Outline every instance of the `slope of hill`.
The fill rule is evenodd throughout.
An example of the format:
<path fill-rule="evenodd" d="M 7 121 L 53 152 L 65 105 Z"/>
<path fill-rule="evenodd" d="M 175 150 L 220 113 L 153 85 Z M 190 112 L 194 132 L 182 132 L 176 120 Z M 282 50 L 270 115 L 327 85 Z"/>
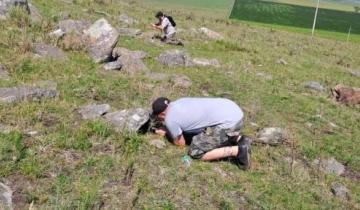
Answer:
<path fill-rule="evenodd" d="M 152 30 L 148 25 L 154 21 L 154 12 L 159 9 L 136 1 L 122 2 L 79 0 L 74 1 L 36 0 L 31 2 L 43 17 L 42 21 L 32 22 L 24 11 L 17 9 L 10 10 L 9 18 L 0 22 L 0 51 L 1 77 L 0 81 L 1 93 L 8 91 L 5 87 L 31 86 L 25 91 L 12 91 L 18 94 L 27 94 L 36 101 L 28 101 L 21 97 L 17 103 L 0 104 L 0 209 L 9 199 L 15 209 L 360 209 L 360 114 L 360 107 L 337 104 L 331 97 L 330 89 L 339 83 L 354 87 L 360 87 L 360 45 L 253 26 L 214 16 L 210 13 L 196 13 L 196 9 L 178 7 L 164 10 L 174 17 L 178 25 L 178 37 L 184 40 L 185 47 L 169 46 L 151 40 Z M 178 148 L 152 134 L 143 135 L 125 131 L 119 132 L 101 117 L 94 120 L 83 120 L 78 113 L 79 107 L 90 104 L 109 104 L 112 111 L 139 107 L 148 108 L 154 98 L 162 95 L 175 99 L 184 96 L 226 97 L 232 99 L 242 107 L 246 115 L 244 132 L 255 140 L 260 130 L 267 127 L 280 127 L 286 132 L 284 142 L 276 146 L 258 143 L 252 145 L 252 169 L 244 172 L 227 160 L 208 163 L 193 160 L 188 168 L 180 160 L 187 152 L 187 148 Z M 102 64 L 94 63 L 80 39 L 58 39 L 48 34 L 59 28 L 59 20 L 70 19 L 85 21 L 74 28 L 86 28 L 100 18 L 105 18 L 117 29 L 128 27 L 141 29 L 143 36 L 130 37 L 121 35 L 116 46 L 134 50 L 144 50 L 148 54 L 143 60 L 148 70 L 133 72 L 103 70 Z M 163 52 L 174 48 L 186 51 L 192 58 L 217 58 L 221 67 L 176 66 L 170 68 L 158 62 L 156 58 Z M 35 55 L 37 43 L 45 43 L 53 47 L 54 59 Z M 218 32 L 224 36 L 223 40 L 210 40 L 196 29 L 204 26 Z M 326 172 L 316 162 L 325 163 L 333 158 L 340 162 L 329 161 L 330 166 L 341 170 L 339 174 Z M 121 23 L 119 16 L 124 13 L 137 20 L 127 24 Z M 318 82 L 324 88 L 309 89 L 309 81 Z M 153 140 L 159 140 L 166 144 L 158 148 L 149 143 Z M 48 92 L 30 88 L 33 84 L 49 88 Z M 340 195 L 336 184 L 344 186 L 349 191 Z M 1 102 L 10 101 L 14 99 L 0 94 Z M 37 53 L 42 54 L 44 49 L 38 46 Z M 35 100 L 47 96 L 45 100 Z M 55 88 L 59 95 L 53 94 Z"/>

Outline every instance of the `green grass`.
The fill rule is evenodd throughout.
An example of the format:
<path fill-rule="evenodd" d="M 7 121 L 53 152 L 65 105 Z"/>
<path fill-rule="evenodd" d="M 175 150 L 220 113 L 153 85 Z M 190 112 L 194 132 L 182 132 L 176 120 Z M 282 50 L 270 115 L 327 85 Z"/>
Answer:
<path fill-rule="evenodd" d="M 292 154 L 309 162 L 318 157 L 334 157 L 356 173 L 360 174 L 360 148 L 359 107 L 335 105 L 329 97 L 329 91 L 323 94 L 311 92 L 303 87 L 303 82 L 311 80 L 318 81 L 328 89 L 339 83 L 360 88 L 360 79 L 351 76 L 347 71 L 360 69 L 360 44 L 306 36 L 298 33 L 285 32 L 227 19 L 179 6 L 175 9 L 167 8 L 166 12 L 175 17 L 179 27 L 186 31 L 177 33 L 179 37 L 185 40 L 185 50 L 194 57 L 217 58 L 223 66 L 219 69 L 190 67 L 167 68 L 154 60 L 161 52 L 174 47 L 154 45 L 144 40 L 121 37 L 117 46 L 146 51 L 150 56 L 143 61 L 152 72 L 185 74 L 194 84 L 187 90 L 180 90 L 172 87 L 169 81 L 153 81 L 144 74 L 127 75 L 121 72 L 105 72 L 87 56 L 86 52 L 67 51 L 68 60 L 35 59 L 28 49 L 28 43 L 43 41 L 56 45 L 47 35 L 56 25 L 61 12 L 68 11 L 74 19 L 96 20 L 102 16 L 91 11 L 95 9 L 112 15 L 106 18 L 115 26 L 120 27 L 117 16 L 123 12 L 141 21 L 135 27 L 149 32 L 147 25 L 153 21 L 154 7 L 135 2 L 131 3 L 98 4 L 84 0 L 72 5 L 53 0 L 34 0 L 33 2 L 44 16 L 44 22 L 28 26 L 21 11 L 0 25 L 0 62 L 10 71 L 11 81 L 0 81 L 1 88 L 29 83 L 39 80 L 53 80 L 58 83 L 59 99 L 40 102 L 25 102 L 14 105 L 0 105 L 0 123 L 16 127 L 17 131 L 0 135 L 0 178 L 15 182 L 19 198 L 14 203 L 20 209 L 28 209 L 32 201 L 36 209 L 88 209 L 102 207 L 106 209 L 311 209 L 358 209 L 360 204 L 360 188 L 357 180 L 320 173 L 316 169 L 300 164 L 291 167 L 287 160 Z M 202 96 L 205 90 L 212 97 L 226 96 L 235 101 L 243 108 L 246 115 L 245 133 L 255 138 L 258 128 L 250 126 L 250 122 L 256 122 L 260 127 L 277 126 L 284 128 L 288 134 L 288 141 L 293 142 L 294 146 L 287 144 L 276 147 L 253 145 L 253 168 L 249 171 L 242 171 L 229 161 L 207 163 L 193 160 L 190 168 L 184 168 L 180 158 L 187 153 L 187 148 L 180 149 L 168 143 L 163 151 L 149 145 L 148 141 L 159 137 L 151 135 L 138 135 L 130 133 L 119 134 L 109 125 L 100 120 L 94 121 L 81 121 L 75 110 L 80 106 L 91 103 L 109 103 L 114 110 L 135 107 L 149 107 L 152 99 L 160 94 L 174 99 L 184 96 Z M 200 35 L 191 35 L 185 30 L 206 26 L 225 35 L 224 41 L 204 41 Z M 329 188 L 333 181 L 344 183 L 351 192 L 353 198 L 349 201 L 341 201 L 332 196 Z M 28 129 L 41 131 L 39 136 L 29 137 L 19 132 Z M 269 81 L 257 76 L 258 71 L 271 74 L 274 80 Z M 285 66 L 275 63 L 281 57 L 289 63 Z M 337 124 L 336 128 L 331 127 L 330 122 Z"/>

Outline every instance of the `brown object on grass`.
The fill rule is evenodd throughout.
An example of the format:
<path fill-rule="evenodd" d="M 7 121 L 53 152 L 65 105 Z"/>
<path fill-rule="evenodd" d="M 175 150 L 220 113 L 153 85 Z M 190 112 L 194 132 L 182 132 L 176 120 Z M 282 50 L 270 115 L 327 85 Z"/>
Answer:
<path fill-rule="evenodd" d="M 360 89 L 358 88 L 349 87 L 339 84 L 340 85 L 336 85 L 332 90 L 332 94 L 335 100 L 338 102 L 350 105 L 353 105 L 360 104 Z"/>

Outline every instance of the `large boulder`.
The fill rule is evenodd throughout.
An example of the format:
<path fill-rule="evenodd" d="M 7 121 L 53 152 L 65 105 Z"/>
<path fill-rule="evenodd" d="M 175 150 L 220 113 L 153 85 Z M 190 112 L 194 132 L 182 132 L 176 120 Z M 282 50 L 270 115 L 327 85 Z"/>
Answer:
<path fill-rule="evenodd" d="M 110 109 L 110 105 L 106 104 L 101 104 L 99 105 L 95 104 L 91 104 L 89 105 L 83 106 L 79 108 L 78 112 L 82 117 L 84 119 L 95 119 L 100 117 L 106 114 Z"/>
<path fill-rule="evenodd" d="M 345 104 L 352 105 L 360 104 L 360 89 L 358 88 L 349 87 L 342 85 L 339 84 L 332 89 L 332 93 L 333 97 L 337 102 Z"/>
<path fill-rule="evenodd" d="M 9 74 L 3 65 L 0 64 L 0 80 L 9 80 L 10 79 Z"/>
<path fill-rule="evenodd" d="M 106 63 L 103 65 L 103 69 L 106 70 L 122 70 L 120 69 L 124 66 L 119 62 L 117 61 L 114 61 Z"/>
<path fill-rule="evenodd" d="M 198 30 L 202 33 L 207 36 L 207 38 L 214 40 L 222 40 L 225 38 L 222 35 L 217 32 L 216 32 L 205 27 L 202 27 Z"/>
<path fill-rule="evenodd" d="M 184 51 L 176 50 L 169 50 L 159 55 L 157 59 L 161 64 L 172 67 L 175 66 L 182 66 L 186 65 L 187 57 L 186 53 Z"/>
<path fill-rule="evenodd" d="M 14 103 L 27 100 L 32 101 L 40 101 L 44 99 L 51 98 L 56 98 L 58 95 L 58 91 L 55 89 L 57 88 L 45 87 L 23 86 L 19 87 L 3 88 L 0 88 L 0 103 L 8 103 L 6 104 Z"/>
<path fill-rule="evenodd" d="M 139 29 L 131 28 L 120 28 L 118 29 L 120 36 L 136 37 L 141 35 L 142 33 L 143 32 Z"/>
<path fill-rule="evenodd" d="M 318 166 L 322 169 L 327 173 L 332 173 L 338 175 L 342 175 L 345 171 L 345 166 L 339 162 L 334 158 L 330 158 L 328 159 L 315 159 L 313 162 L 314 165 L 317 166 Z"/>
<path fill-rule="evenodd" d="M 350 70 L 349 72 L 352 76 L 357 77 L 359 77 L 360 79 L 360 71 L 354 70 Z"/>
<path fill-rule="evenodd" d="M 64 52 L 58 48 L 48 45 L 44 43 L 35 43 L 33 47 L 33 50 L 36 55 L 42 58 L 52 58 L 58 60 L 62 60 L 66 59 L 66 56 Z"/>
<path fill-rule="evenodd" d="M 281 144 L 282 144 L 285 139 L 285 135 L 283 129 L 275 127 L 271 127 L 269 128 L 265 128 L 258 133 L 256 142 L 261 142 L 259 143 L 267 144 L 275 146 Z"/>
<path fill-rule="evenodd" d="M 109 24 L 107 20 L 103 18 L 98 20 L 88 28 L 89 29 L 84 30 L 84 34 L 87 35 L 90 39 L 90 43 L 91 43 L 88 50 L 90 56 L 96 63 L 100 63 L 108 60 L 111 56 L 113 49 L 115 46 L 118 40 L 119 34 L 117 30 Z"/>
<path fill-rule="evenodd" d="M 114 113 L 109 113 L 104 116 L 106 120 L 107 121 L 113 125 L 118 132 L 128 131 L 133 132 L 139 132 L 140 128 L 146 124 L 149 120 L 150 118 L 149 111 L 141 108 L 137 108 L 135 109 L 124 110 L 113 112 Z"/>
<path fill-rule="evenodd" d="M 0 183 L 0 209 L 13 209 L 12 195 L 13 193 L 9 186 L 1 182 Z"/>

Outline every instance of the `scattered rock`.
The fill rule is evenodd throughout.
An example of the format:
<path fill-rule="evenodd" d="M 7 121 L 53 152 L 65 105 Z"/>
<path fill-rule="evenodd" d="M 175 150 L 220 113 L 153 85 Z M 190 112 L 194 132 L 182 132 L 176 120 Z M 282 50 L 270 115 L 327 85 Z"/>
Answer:
<path fill-rule="evenodd" d="M 331 191 L 335 197 L 337 197 L 341 199 L 348 200 L 350 199 L 350 194 L 348 189 L 343 185 L 339 183 L 332 183 L 331 186 Z"/>
<path fill-rule="evenodd" d="M 60 38 L 64 36 L 65 34 L 65 32 L 60 29 L 57 29 L 57 30 L 50 32 L 49 35 L 51 37 Z"/>
<path fill-rule="evenodd" d="M 187 56 L 185 53 L 185 52 L 178 50 L 169 50 L 159 55 L 159 56 L 157 59 L 158 61 L 164 65 L 171 66 L 171 67 L 176 66 L 182 66 L 186 64 Z"/>
<path fill-rule="evenodd" d="M 360 104 L 360 90 L 359 88 L 347 87 L 340 84 L 338 85 L 336 85 L 332 90 L 332 94 L 334 98 L 337 102 L 346 104 L 351 105 L 353 105 Z"/>
<path fill-rule="evenodd" d="M 275 146 L 278 145 L 282 144 L 285 139 L 285 135 L 283 129 L 275 127 L 271 127 L 269 128 L 265 128 L 259 132 L 258 137 L 258 142 Z"/>
<path fill-rule="evenodd" d="M 79 35 L 83 34 L 83 31 L 90 27 L 90 23 L 85 21 L 80 20 L 76 20 L 69 19 L 65 20 L 61 20 L 59 23 L 59 27 L 63 32 L 67 34 L 69 33 L 73 33 Z"/>
<path fill-rule="evenodd" d="M 9 186 L 5 185 L 4 183 L 0 182 L 0 209 L 13 209 L 12 194 L 13 193 Z"/>
<path fill-rule="evenodd" d="M 119 132 L 125 131 L 138 132 L 142 126 L 146 124 L 149 120 L 149 111 L 141 108 L 136 108 L 138 109 L 133 109 L 117 111 L 115 112 L 109 113 L 104 116 L 106 120 L 112 124 L 118 132 Z"/>
<path fill-rule="evenodd" d="M 273 79 L 273 76 L 270 74 L 269 74 L 262 72 L 258 72 L 257 71 L 256 76 L 263 78 L 264 80 L 268 80 L 269 81 Z"/>
<path fill-rule="evenodd" d="M 278 59 L 277 62 L 277 64 L 283 65 L 287 65 L 288 64 L 285 60 L 281 58 L 282 59 Z"/>
<path fill-rule="evenodd" d="M 142 51 L 131 51 L 125 48 L 117 47 L 113 50 L 112 54 L 113 58 L 117 58 L 123 56 L 129 56 L 133 58 L 134 59 L 142 59 L 146 57 L 147 57 L 148 54 L 146 52 Z"/>
<path fill-rule="evenodd" d="M 336 159 L 332 157 L 332 158 L 324 160 L 316 159 L 313 162 L 313 164 L 319 166 L 327 173 L 333 173 L 337 175 L 342 175 L 345 171 L 345 166 L 337 161 Z"/>
<path fill-rule="evenodd" d="M 159 73 L 151 72 L 147 74 L 146 77 L 151 80 L 156 81 L 163 81 L 169 78 L 170 75 L 163 73 Z"/>
<path fill-rule="evenodd" d="M 92 105 L 87 105 L 80 108 L 79 109 L 78 111 L 81 115 L 83 119 L 94 119 L 102 116 L 106 114 L 110 109 L 110 105 L 106 104 L 97 105 L 95 104 L 90 104 Z"/>
<path fill-rule="evenodd" d="M 131 56 L 127 55 L 126 55 L 118 58 L 117 62 L 119 62 L 122 66 L 121 70 L 122 70 L 128 73 L 133 74 L 138 72 L 147 71 L 148 69 L 142 61 L 141 59 L 137 59 Z"/>
<path fill-rule="evenodd" d="M 37 87 L 25 86 L 21 86 L 23 87 L 0 88 L 0 103 L 14 103 L 27 100 L 32 101 L 41 101 L 42 99 L 51 98 L 55 98 L 59 95 L 56 89 L 49 89 Z"/>
<path fill-rule="evenodd" d="M 30 9 L 27 0 L 1 0 L 0 3 L 0 20 L 2 20 L 7 19 L 8 13 L 9 12 L 11 7 L 16 6 L 20 7 L 24 9 L 30 14 Z"/>
<path fill-rule="evenodd" d="M 95 61 L 93 62 L 100 63 L 106 61 L 111 57 L 112 51 L 116 44 L 118 40 L 119 33 L 116 30 L 116 29 L 111 26 L 106 19 L 103 18 L 98 20 L 93 24 L 86 30 L 84 30 L 84 34 L 88 36 L 90 39 L 91 44 L 90 45 L 88 50 L 89 52 L 90 57 Z"/>
<path fill-rule="evenodd" d="M 149 144 L 159 149 L 164 149 L 166 146 L 165 142 L 161 140 L 157 139 L 153 140 L 152 140 L 148 143 L 151 143 Z"/>
<path fill-rule="evenodd" d="M 118 19 L 122 22 L 129 25 L 136 24 L 138 23 L 138 21 L 132 18 L 125 14 L 121 14 Z"/>
<path fill-rule="evenodd" d="M 131 28 L 120 28 L 118 29 L 120 36 L 136 37 L 141 35 L 142 33 L 143 32 L 139 29 Z"/>
<path fill-rule="evenodd" d="M 109 62 L 104 64 L 103 67 L 104 70 L 119 70 L 121 69 L 123 65 L 119 62 L 117 61 L 112 61 L 114 62 Z"/>
<path fill-rule="evenodd" d="M 220 64 L 218 60 L 216 59 L 212 59 L 198 58 L 194 58 L 192 59 L 187 59 L 186 64 L 186 66 L 207 66 L 220 67 Z"/>
<path fill-rule="evenodd" d="M 206 35 L 209 39 L 216 40 L 222 40 L 225 38 L 220 34 L 205 27 L 202 27 L 198 30 L 202 33 Z"/>
<path fill-rule="evenodd" d="M 309 81 L 305 83 L 304 86 L 306 88 L 321 92 L 322 91 L 326 90 L 325 89 L 321 84 L 315 81 Z"/>
<path fill-rule="evenodd" d="M 178 87 L 184 89 L 185 89 L 189 88 L 192 84 L 191 80 L 187 77 L 188 76 L 178 74 L 174 74 L 171 79 L 171 83 L 172 82 L 174 87 Z"/>
<path fill-rule="evenodd" d="M 9 80 L 10 79 L 9 74 L 3 65 L 0 64 L 0 80 Z"/>
<path fill-rule="evenodd" d="M 349 72 L 352 76 L 356 77 L 360 77 L 360 71 L 350 70 Z"/>
<path fill-rule="evenodd" d="M 24 134 L 25 135 L 29 137 L 35 137 L 39 135 L 41 133 L 39 131 L 31 130 L 27 130 L 23 132 Z"/>
<path fill-rule="evenodd" d="M 38 43 L 34 44 L 33 52 L 40 57 L 46 57 L 55 59 L 59 60 L 63 60 L 66 59 L 66 56 L 63 51 L 55 47 L 48 45 L 44 43 Z"/>
<path fill-rule="evenodd" d="M 12 130 L 12 128 L 8 126 L 4 125 L 0 123 L 0 133 L 5 134 L 9 134 Z"/>

